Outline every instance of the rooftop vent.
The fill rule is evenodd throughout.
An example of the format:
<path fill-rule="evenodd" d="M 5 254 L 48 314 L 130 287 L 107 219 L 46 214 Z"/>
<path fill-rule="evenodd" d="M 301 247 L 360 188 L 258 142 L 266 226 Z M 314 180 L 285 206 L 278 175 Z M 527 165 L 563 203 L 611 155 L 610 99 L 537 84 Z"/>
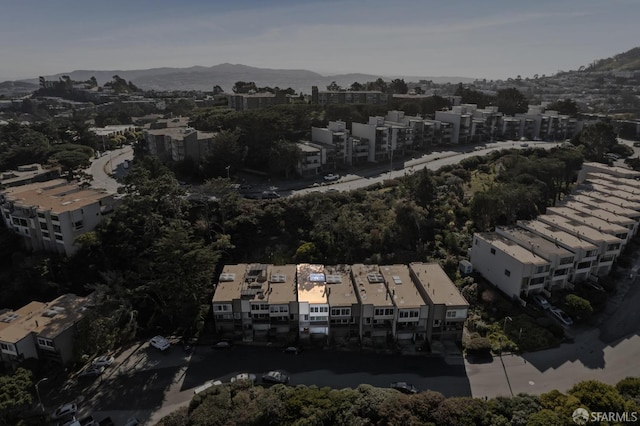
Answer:
<path fill-rule="evenodd" d="M 273 283 L 285 283 L 286 281 L 286 275 L 284 274 L 271 274 L 271 277 L 270 282 Z"/>
<path fill-rule="evenodd" d="M 13 313 L 8 313 L 0 317 L 0 321 L 2 322 L 9 323 L 13 321 L 19 317 L 19 314 L 14 313 L 12 312 Z"/>
<path fill-rule="evenodd" d="M 219 282 L 230 282 L 235 280 L 235 273 L 223 273 L 220 275 Z"/>
<path fill-rule="evenodd" d="M 367 278 L 370 283 L 383 283 L 384 281 L 383 277 L 380 273 L 374 272 L 367 274 Z"/>
<path fill-rule="evenodd" d="M 326 283 L 329 284 L 338 284 L 342 283 L 342 279 L 340 275 L 334 274 L 330 274 L 332 275 L 326 275 Z"/>
<path fill-rule="evenodd" d="M 401 278 L 397 275 L 393 275 L 392 277 L 394 284 L 398 285 L 402 284 L 402 282 Z"/>

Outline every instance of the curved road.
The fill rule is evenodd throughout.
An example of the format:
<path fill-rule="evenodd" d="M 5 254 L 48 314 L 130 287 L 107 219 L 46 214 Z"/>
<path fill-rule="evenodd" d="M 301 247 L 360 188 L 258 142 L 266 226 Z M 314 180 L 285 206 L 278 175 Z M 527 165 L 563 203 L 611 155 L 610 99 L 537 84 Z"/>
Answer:
<path fill-rule="evenodd" d="M 133 160 L 133 148 L 130 146 L 126 146 L 116 150 L 106 152 L 100 157 L 92 161 L 91 165 L 85 172 L 93 176 L 92 187 L 104 189 L 111 193 L 116 193 L 120 183 L 110 175 L 114 175 L 120 177 L 127 173 L 124 167 L 124 160 Z"/>

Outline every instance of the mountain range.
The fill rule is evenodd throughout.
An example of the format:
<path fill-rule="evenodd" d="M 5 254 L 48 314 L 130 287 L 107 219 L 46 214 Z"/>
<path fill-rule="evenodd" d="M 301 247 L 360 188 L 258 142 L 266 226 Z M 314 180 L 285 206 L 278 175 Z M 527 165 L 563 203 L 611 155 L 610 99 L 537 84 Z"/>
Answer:
<path fill-rule="evenodd" d="M 65 74 L 75 81 L 84 81 L 94 76 L 100 86 L 111 80 L 115 74 L 145 90 L 194 90 L 211 91 L 215 85 L 221 86 L 224 90 L 229 91 L 237 81 L 254 81 L 258 87 L 267 87 L 293 88 L 296 92 L 311 93 L 311 86 L 317 86 L 322 89 L 334 81 L 342 87 L 348 87 L 355 82 L 364 83 L 382 78 L 385 82 L 397 78 L 402 78 L 406 81 L 430 80 L 437 84 L 452 83 L 469 83 L 476 79 L 465 77 L 386 76 L 356 73 L 325 76 L 309 70 L 297 70 L 258 68 L 245 65 L 226 63 L 209 67 L 195 66 L 184 68 L 156 68 L 141 70 L 115 70 L 111 71 L 89 70 L 79 70 L 54 75 L 44 76 L 47 80 L 56 80 Z M 38 85 L 38 79 L 28 79 L 19 81 Z"/>

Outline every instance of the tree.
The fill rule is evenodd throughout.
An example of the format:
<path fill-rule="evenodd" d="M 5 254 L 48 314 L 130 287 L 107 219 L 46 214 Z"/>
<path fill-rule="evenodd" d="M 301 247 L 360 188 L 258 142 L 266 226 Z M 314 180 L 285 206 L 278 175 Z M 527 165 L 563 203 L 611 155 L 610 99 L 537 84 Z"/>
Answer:
<path fill-rule="evenodd" d="M 405 79 L 393 79 L 389 85 L 389 89 L 393 92 L 391 93 L 400 94 L 406 94 L 408 91 L 408 87 L 404 80 Z"/>
<path fill-rule="evenodd" d="M 574 100 L 568 98 L 566 99 L 559 100 L 548 105 L 546 109 L 550 110 L 554 110 L 561 114 L 568 115 L 573 117 L 577 116 L 578 112 L 579 112 L 577 104 Z"/>
<path fill-rule="evenodd" d="M 518 113 L 525 113 L 528 109 L 528 101 L 524 95 L 520 91 L 515 88 L 499 89 L 496 95 L 496 104 L 498 107 L 499 111 L 507 115 L 512 116 Z"/>
<path fill-rule="evenodd" d="M 602 121 L 598 121 L 582 130 L 578 135 L 578 143 L 586 148 L 584 150 L 585 159 L 592 161 L 601 161 L 604 159 L 604 155 L 611 150 L 611 148 L 617 144 L 616 134 L 613 127 L 610 123 L 606 123 Z"/>
<path fill-rule="evenodd" d="M 577 398 L 591 411 L 614 412 L 621 412 L 625 411 L 625 399 L 620 395 L 615 387 L 595 380 L 587 380 L 577 383 L 567 393 Z"/>
<path fill-rule="evenodd" d="M 332 81 L 331 84 L 328 85 L 327 88 L 328 91 L 339 91 L 344 90 L 334 81 Z"/>
<path fill-rule="evenodd" d="M 32 373 L 24 368 L 18 368 L 13 375 L 6 375 L 0 376 L 0 420 L 2 420 L 7 424 L 16 424 L 11 421 L 15 420 L 20 411 L 25 409 L 30 406 L 33 402 L 32 390 L 34 385 L 32 381 Z"/>
<path fill-rule="evenodd" d="M 296 144 L 282 140 L 278 140 L 273 143 L 270 150 L 268 159 L 270 172 L 275 175 L 284 175 L 285 179 L 289 177 L 290 173 L 294 172 L 297 168 L 298 163 L 301 157 L 301 153 L 300 150 Z"/>
<path fill-rule="evenodd" d="M 214 95 L 218 95 L 224 93 L 224 91 L 221 86 L 217 85 L 216 84 L 213 88 L 213 93 Z"/>
<path fill-rule="evenodd" d="M 237 81 L 232 88 L 233 93 L 240 94 L 245 94 L 251 92 L 257 92 L 258 90 L 257 86 L 256 86 L 255 82 L 251 82 Z"/>
<path fill-rule="evenodd" d="M 353 82 L 355 83 L 352 83 L 349 89 L 351 91 L 362 91 L 364 88 L 365 87 L 361 84 L 357 82 Z"/>
<path fill-rule="evenodd" d="M 589 319 L 593 314 L 593 309 L 589 301 L 585 299 L 574 294 L 570 294 L 565 297 L 565 308 L 568 314 L 573 317 L 580 320 Z"/>

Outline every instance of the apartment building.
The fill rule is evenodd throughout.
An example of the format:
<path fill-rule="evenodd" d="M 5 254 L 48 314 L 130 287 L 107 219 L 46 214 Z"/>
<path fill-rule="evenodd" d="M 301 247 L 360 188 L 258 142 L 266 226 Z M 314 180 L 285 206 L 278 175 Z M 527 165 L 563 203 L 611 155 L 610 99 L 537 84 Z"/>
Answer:
<path fill-rule="evenodd" d="M 4 366 L 11 370 L 16 368 L 18 364 L 27 359 L 36 359 L 54 362 L 66 365 L 73 361 L 76 332 L 78 323 L 84 319 L 88 312 L 94 305 L 93 296 L 81 297 L 71 294 L 65 294 L 50 302 L 44 303 L 34 301 L 15 311 L 10 311 L 0 314 L 0 357 Z"/>
<path fill-rule="evenodd" d="M 574 222 L 583 224 L 606 234 L 612 235 L 622 240 L 621 245 L 621 251 L 627 245 L 632 236 L 632 232 L 628 228 L 606 220 L 597 217 L 588 213 L 575 210 L 567 206 L 547 207 L 547 214 L 562 216 L 567 219 Z"/>
<path fill-rule="evenodd" d="M 333 265 L 331 266 L 325 266 L 324 272 L 329 306 L 329 332 L 330 338 L 334 341 L 343 341 L 353 338 L 359 338 L 361 311 L 351 278 L 351 265 Z"/>
<path fill-rule="evenodd" d="M 626 179 L 622 179 L 617 182 L 614 182 L 610 180 L 588 177 L 582 185 L 588 188 L 590 187 L 597 190 L 603 191 L 607 191 L 621 198 L 632 201 L 640 202 L 640 189 L 626 184 Z"/>
<path fill-rule="evenodd" d="M 591 198 L 597 202 L 609 203 L 624 208 L 640 212 L 640 202 L 633 201 L 628 199 L 626 194 L 621 197 L 616 194 L 609 191 L 605 188 L 601 190 L 589 189 L 583 186 L 579 186 L 574 193 L 574 195 L 583 195 Z"/>
<path fill-rule="evenodd" d="M 346 123 L 342 121 L 330 121 L 326 128 L 312 127 L 311 138 L 311 142 L 324 147 L 326 151 L 326 159 L 325 163 L 334 170 L 341 166 L 354 164 L 359 162 L 359 156 L 354 157 L 353 149 L 354 145 L 349 131 L 346 127 Z"/>
<path fill-rule="evenodd" d="M 269 317 L 270 323 L 269 336 L 278 340 L 289 340 L 298 334 L 299 307 L 296 301 L 297 294 L 296 279 L 297 268 L 295 264 L 288 264 L 284 265 L 268 265 L 267 271 L 269 287 L 267 298 L 269 306 Z"/>
<path fill-rule="evenodd" d="M 297 166 L 298 173 L 303 177 L 315 176 L 320 174 L 327 162 L 327 149 L 321 145 L 304 141 L 306 142 L 300 142 L 296 144 L 300 154 Z"/>
<path fill-rule="evenodd" d="M 453 106 L 452 109 L 447 111 L 436 111 L 435 116 L 435 120 L 450 124 L 452 126 L 451 143 L 454 144 L 466 144 L 471 142 L 472 138 L 472 126 L 473 108 L 468 105 Z"/>
<path fill-rule="evenodd" d="M 316 264 L 297 264 L 297 273 L 298 306 L 299 318 L 299 338 L 304 341 L 313 340 L 327 340 L 329 333 L 329 303 L 326 284 L 326 277 L 324 273 L 324 266 Z"/>
<path fill-rule="evenodd" d="M 39 164 L 28 164 L 28 165 L 17 166 L 17 170 L 13 170 L 5 171 L 0 173 L 0 188 L 6 188 L 25 185 L 32 183 L 43 182 L 59 178 L 61 170 L 60 167 L 44 168 Z"/>
<path fill-rule="evenodd" d="M 397 140 L 392 138 L 390 127 L 386 126 L 383 117 L 369 117 L 368 123 L 352 123 L 352 136 L 368 141 L 368 154 L 367 161 L 372 162 L 378 162 L 391 159 L 393 155 L 393 151 L 398 149 Z"/>
<path fill-rule="evenodd" d="M 268 92 L 264 93 L 230 94 L 225 94 L 228 102 L 228 107 L 237 111 L 245 111 L 265 108 L 277 105 L 289 104 L 290 98 L 283 92 L 277 91 L 273 93 Z"/>
<path fill-rule="evenodd" d="M 428 314 L 426 338 L 429 343 L 436 341 L 461 341 L 465 322 L 468 315 L 469 304 L 460 293 L 455 285 L 437 263 L 417 263 L 409 263 L 410 276 L 418 291 L 427 305 Z"/>
<path fill-rule="evenodd" d="M 613 175 L 607 173 L 597 172 L 588 172 L 587 175 L 587 179 L 598 179 L 610 182 L 615 185 L 622 184 L 622 185 L 634 188 L 636 190 L 640 191 L 640 177 L 631 178 L 629 177 L 617 177 Z"/>
<path fill-rule="evenodd" d="M 569 283 L 584 281 L 588 279 L 590 275 L 592 267 L 597 264 L 597 260 L 600 254 L 598 246 L 590 242 L 577 237 L 554 226 L 539 220 L 532 220 L 528 221 L 518 221 L 516 225 L 541 236 L 557 245 L 566 249 L 573 253 L 575 257 L 572 274 L 569 278 Z"/>
<path fill-rule="evenodd" d="M 636 236 L 640 222 L 640 212 L 604 201 L 595 199 L 586 195 L 574 194 L 564 199 L 562 204 L 571 208 L 575 208 L 586 212 L 588 208 L 590 211 L 595 212 L 595 216 L 627 227 L 633 230 L 633 234 Z M 612 214 L 611 218 L 604 215 L 607 213 Z M 632 228 L 628 226 L 632 223 Z"/>
<path fill-rule="evenodd" d="M 391 296 L 385 284 L 384 276 L 382 275 L 378 266 L 374 265 L 352 264 L 351 276 L 356 292 L 361 309 L 361 317 L 359 335 L 365 339 L 392 339 L 395 333 L 396 309 Z"/>
<path fill-rule="evenodd" d="M 6 227 L 21 236 L 27 249 L 35 251 L 48 251 L 70 256 L 80 248 L 76 243 L 76 237 L 92 230 L 103 221 L 104 217 L 113 211 L 117 202 L 112 195 L 102 191 L 82 187 L 76 183 L 70 183 L 63 179 L 49 181 L 8 188 L 0 192 L 0 210 Z"/>
<path fill-rule="evenodd" d="M 551 214 L 540 215 L 537 219 L 542 222 L 562 230 L 581 239 L 589 242 L 595 245 L 598 249 L 599 255 L 596 260 L 592 265 L 590 275 L 593 278 L 606 275 L 609 273 L 615 260 L 622 250 L 623 244 L 623 240 L 612 235 L 607 234 L 575 220 L 569 219 L 562 216 Z"/>
<path fill-rule="evenodd" d="M 318 105 L 341 104 L 358 104 L 381 105 L 387 105 L 390 98 L 388 94 L 378 91 L 346 91 L 348 90 L 332 91 L 328 90 L 324 91 L 319 91 L 317 86 L 312 86 L 312 104 Z"/>
<path fill-rule="evenodd" d="M 497 234 L 518 244 L 522 247 L 529 250 L 536 255 L 548 261 L 550 265 L 549 278 L 546 282 L 544 290 L 548 292 L 557 289 L 561 289 L 567 287 L 573 270 L 573 266 L 575 262 L 575 254 L 565 248 L 546 239 L 539 235 L 520 227 L 496 227 L 495 231 Z"/>
<path fill-rule="evenodd" d="M 577 183 L 582 183 L 590 173 L 603 173 L 616 179 L 620 178 L 627 179 L 633 179 L 640 178 L 640 172 L 620 167 L 613 166 L 609 166 L 605 164 L 594 162 L 584 162 L 578 176 Z"/>
<path fill-rule="evenodd" d="M 537 255 L 532 251 L 521 246 L 517 243 L 501 236 L 496 233 L 474 233 L 470 259 L 475 270 L 508 296 L 514 299 L 525 298 L 531 294 L 541 292 L 546 286 L 550 285 L 550 276 L 551 262 Z"/>

